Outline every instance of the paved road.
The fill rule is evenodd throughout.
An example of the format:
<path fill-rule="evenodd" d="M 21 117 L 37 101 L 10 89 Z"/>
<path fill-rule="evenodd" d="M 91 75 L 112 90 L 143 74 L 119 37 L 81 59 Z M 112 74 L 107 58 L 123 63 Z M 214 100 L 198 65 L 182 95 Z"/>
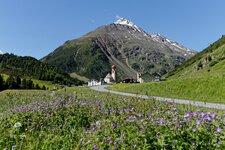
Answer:
<path fill-rule="evenodd" d="M 218 109 L 225 110 L 225 105 L 223 104 L 210 103 L 200 102 L 188 100 L 175 99 L 167 98 L 152 96 L 143 95 L 128 93 L 114 91 L 106 89 L 105 88 L 109 85 L 104 85 L 100 86 L 92 86 L 91 89 L 102 92 L 107 92 L 120 95 L 126 96 L 137 97 L 147 99 L 153 99 L 153 98 L 160 101 L 165 101 L 165 100 L 169 102 L 172 102 L 180 104 L 186 104 L 196 106 L 198 106 L 210 108 L 214 108 Z"/>

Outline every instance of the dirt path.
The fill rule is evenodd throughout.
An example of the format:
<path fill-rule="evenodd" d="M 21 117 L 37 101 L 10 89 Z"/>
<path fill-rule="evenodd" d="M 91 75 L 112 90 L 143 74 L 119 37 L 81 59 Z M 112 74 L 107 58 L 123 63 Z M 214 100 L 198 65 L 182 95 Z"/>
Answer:
<path fill-rule="evenodd" d="M 107 92 L 120 95 L 133 97 L 137 97 L 147 99 L 153 99 L 153 98 L 160 101 L 165 101 L 172 102 L 180 104 L 185 104 L 190 105 L 203 107 L 212 108 L 218 109 L 225 110 L 225 105 L 223 104 L 210 103 L 206 102 L 207 103 L 203 102 L 199 102 L 197 101 L 187 100 L 175 99 L 167 98 L 152 96 L 142 95 L 122 92 L 119 92 L 106 89 L 107 86 L 110 86 L 108 85 L 103 85 L 101 86 L 95 86 L 91 87 L 91 89 L 102 92 Z"/>

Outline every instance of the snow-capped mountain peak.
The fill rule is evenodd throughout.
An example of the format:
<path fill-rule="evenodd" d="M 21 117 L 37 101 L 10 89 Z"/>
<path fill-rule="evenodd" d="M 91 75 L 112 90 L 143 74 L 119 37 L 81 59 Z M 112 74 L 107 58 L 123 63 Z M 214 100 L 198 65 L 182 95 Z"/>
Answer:
<path fill-rule="evenodd" d="M 117 24 L 129 26 L 136 30 L 140 32 L 142 32 L 142 29 L 135 24 L 131 21 L 125 18 L 120 18 L 115 22 L 113 23 L 116 24 Z"/>
<path fill-rule="evenodd" d="M 166 46 L 175 51 L 181 53 L 186 57 L 187 56 L 194 55 L 196 52 L 191 49 L 186 48 L 182 45 L 172 40 L 171 40 L 164 36 L 160 34 L 156 34 L 148 33 L 146 32 L 134 23 L 131 21 L 125 18 L 119 18 L 114 24 L 122 25 L 124 26 L 128 26 L 132 28 L 134 30 L 140 32 L 137 34 L 134 32 L 128 33 L 132 34 L 133 37 L 144 40 L 150 40 L 155 41 L 161 44 Z"/>

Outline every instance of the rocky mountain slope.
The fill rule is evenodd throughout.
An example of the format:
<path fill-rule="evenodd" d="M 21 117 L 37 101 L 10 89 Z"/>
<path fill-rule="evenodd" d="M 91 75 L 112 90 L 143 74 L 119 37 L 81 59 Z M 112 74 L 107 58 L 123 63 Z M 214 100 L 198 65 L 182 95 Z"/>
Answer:
<path fill-rule="evenodd" d="M 70 73 L 75 72 L 80 75 L 90 78 L 100 78 L 105 76 L 111 69 L 111 65 L 114 64 L 117 66 L 117 74 L 120 79 L 127 77 L 135 77 L 137 72 L 140 72 L 144 74 L 153 74 L 158 73 L 162 75 L 182 64 L 186 60 L 196 54 L 196 52 L 181 45 L 159 34 L 151 34 L 146 32 L 132 22 L 124 18 L 120 18 L 120 19 L 111 24 L 100 27 L 93 31 L 77 39 L 73 40 L 67 41 L 61 46 L 56 49 L 51 53 L 42 59 L 42 61 L 56 66 Z"/>
<path fill-rule="evenodd" d="M 173 71 L 167 74 L 166 77 L 170 79 L 189 78 L 194 78 L 223 77 L 225 76 L 225 36 L 222 36 L 219 40 L 212 44 L 204 50 L 197 54 L 193 57 L 178 67 Z"/>

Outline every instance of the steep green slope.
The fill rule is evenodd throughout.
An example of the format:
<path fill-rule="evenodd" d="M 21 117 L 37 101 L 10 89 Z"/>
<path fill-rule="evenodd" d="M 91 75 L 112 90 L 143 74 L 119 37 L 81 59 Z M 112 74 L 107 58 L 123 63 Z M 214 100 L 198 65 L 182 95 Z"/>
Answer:
<path fill-rule="evenodd" d="M 55 67 L 51 66 L 52 65 L 45 64 L 32 57 L 28 57 L 26 56 L 24 57 L 18 56 L 11 54 L 2 54 L 4 55 L 0 55 L 0 73 L 2 74 L 6 74 L 14 76 L 18 76 L 22 78 L 29 78 L 47 81 L 52 81 L 53 83 L 64 84 L 68 85 L 75 84 L 77 85 L 82 83 L 82 82 L 76 79 L 71 78 L 68 74 L 61 71 Z"/>
<path fill-rule="evenodd" d="M 195 78 L 210 77 L 214 76 L 219 77 L 224 77 L 225 75 L 225 36 L 222 36 L 219 40 L 212 44 L 207 48 L 201 52 L 197 54 L 180 66 L 175 69 L 175 70 L 171 72 L 166 75 L 166 78 L 170 79 L 187 78 Z"/>
<path fill-rule="evenodd" d="M 84 76 L 90 78 L 95 78 L 100 77 L 104 74 L 107 74 L 111 70 L 109 61 L 102 51 L 101 50 L 94 42 L 91 38 L 87 38 L 87 39 L 81 41 L 79 40 L 68 41 L 64 44 L 55 50 L 54 53 L 50 54 L 41 60 L 43 61 L 55 66 L 56 66 L 62 70 L 71 73 L 75 72 L 79 75 Z"/>

